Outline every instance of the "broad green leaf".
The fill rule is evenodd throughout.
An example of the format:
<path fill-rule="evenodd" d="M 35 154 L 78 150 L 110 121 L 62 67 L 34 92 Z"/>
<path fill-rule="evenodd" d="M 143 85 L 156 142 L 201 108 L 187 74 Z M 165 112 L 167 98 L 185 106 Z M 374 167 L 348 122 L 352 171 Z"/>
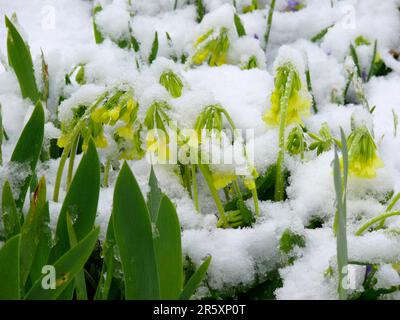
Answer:
<path fill-rule="evenodd" d="M 4 228 L 5 235 L 6 239 L 9 239 L 19 233 L 20 233 L 21 225 L 20 227 L 21 219 L 18 213 L 10 185 L 7 180 L 4 184 L 2 194 L 2 216 Z"/>
<path fill-rule="evenodd" d="M 183 277 L 182 255 L 181 242 L 181 232 L 178 217 L 174 206 L 171 202 L 168 197 L 164 196 L 161 201 L 156 226 L 157 229 L 154 241 L 159 277 L 160 287 L 160 299 L 178 299 L 182 289 Z"/>
<path fill-rule="evenodd" d="M 20 282 L 21 288 L 24 288 L 26 281 L 28 278 L 36 253 L 37 248 L 41 238 L 46 217 L 46 210 L 47 206 L 46 201 L 46 184 L 43 176 L 34 192 L 30 206 L 30 208 L 21 229 L 20 261 L 21 264 L 20 269 Z"/>
<path fill-rule="evenodd" d="M 189 300 L 193 294 L 194 294 L 201 282 L 204 278 L 205 276 L 211 261 L 211 256 L 209 256 L 201 265 L 191 277 L 186 284 L 183 290 L 180 295 L 179 299 L 182 300 Z"/>
<path fill-rule="evenodd" d="M 158 34 L 156 31 L 155 34 L 151 50 L 148 60 L 149 65 L 150 64 L 156 59 L 158 52 L 159 45 L 158 40 Z"/>
<path fill-rule="evenodd" d="M 246 35 L 246 32 L 241 20 L 239 16 L 235 13 L 234 16 L 234 22 L 238 36 L 241 37 Z"/>
<path fill-rule="evenodd" d="M 49 206 L 47 201 L 42 214 L 42 221 L 39 242 L 37 246 L 35 257 L 33 261 L 30 273 L 30 279 L 33 284 L 41 275 L 43 266 L 47 264 L 48 259 L 53 243 L 52 235 L 51 230 L 49 225 L 50 223 Z"/>
<path fill-rule="evenodd" d="M 75 284 L 76 294 L 77 300 L 87 300 L 87 293 L 85 279 L 84 270 L 80 270 L 75 277 Z M 68 234 L 71 248 L 73 248 L 78 242 L 74 229 L 73 224 L 71 217 L 67 211 L 66 217 L 66 221 Z"/>
<path fill-rule="evenodd" d="M 29 98 L 33 103 L 37 102 L 40 96 L 37 87 L 35 79 L 33 66 L 31 54 L 29 48 L 9 18 L 5 15 L 5 24 L 8 30 L 7 37 L 7 49 L 9 65 L 13 68 L 18 79 L 22 95 L 25 98 Z"/>
<path fill-rule="evenodd" d="M 74 222 L 74 228 L 78 241 L 87 235 L 92 229 L 95 221 L 100 187 L 100 165 L 95 145 L 90 139 L 87 151 L 82 158 L 72 181 L 70 187 L 63 203 L 57 223 L 56 234 L 56 244 L 51 252 L 50 261 L 53 262 L 63 255 L 70 247 L 66 221 L 66 213 L 69 212 Z"/>
<path fill-rule="evenodd" d="M 158 185 L 158 182 L 152 166 L 151 168 L 151 173 L 150 171 L 149 181 L 150 191 L 148 194 L 147 200 L 147 204 L 150 214 L 152 222 L 154 223 L 157 221 L 157 217 L 159 210 L 160 205 L 163 195 L 161 190 Z"/>
<path fill-rule="evenodd" d="M 16 235 L 7 241 L 0 249 L 0 300 L 20 300 L 19 277 L 20 271 L 19 269 L 20 235 Z"/>
<path fill-rule="evenodd" d="M 24 203 L 25 197 L 38 161 L 43 142 L 44 130 L 44 111 L 41 103 L 38 101 L 29 120 L 25 126 L 13 151 L 10 161 L 11 163 L 28 164 L 31 171 L 21 184 L 16 201 L 17 208 L 21 209 Z"/>
<path fill-rule="evenodd" d="M 98 226 L 91 231 L 75 246 L 68 251 L 55 262 L 54 266 L 56 273 L 56 286 L 55 290 L 43 289 L 42 281 L 45 274 L 40 277 L 34 284 L 25 297 L 28 300 L 53 300 L 58 298 L 75 277 L 82 269 L 89 258 L 98 240 L 99 230 L 100 230 Z"/>
<path fill-rule="evenodd" d="M 129 167 L 125 161 L 120 172 L 115 186 L 113 204 L 113 216 L 114 232 L 119 252 L 124 275 L 125 289 L 125 295 L 126 299 L 159 299 L 159 282 L 153 240 L 152 228 L 149 213 L 146 204 L 139 186 Z"/>

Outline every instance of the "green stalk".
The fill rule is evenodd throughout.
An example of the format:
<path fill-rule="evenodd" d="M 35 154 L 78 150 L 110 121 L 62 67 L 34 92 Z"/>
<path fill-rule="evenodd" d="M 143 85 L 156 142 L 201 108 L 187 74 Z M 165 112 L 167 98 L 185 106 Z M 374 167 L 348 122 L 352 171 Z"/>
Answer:
<path fill-rule="evenodd" d="M 198 192 L 197 182 L 196 169 L 196 165 L 191 165 L 191 169 L 193 188 L 193 197 L 196 210 L 197 212 L 201 211 L 199 209 Z"/>
<path fill-rule="evenodd" d="M 294 74 L 294 70 L 290 69 L 285 86 L 285 91 L 281 98 L 280 103 L 280 113 L 279 136 L 279 150 L 276 169 L 276 176 L 275 193 L 274 195 L 275 201 L 282 201 L 284 197 L 284 178 L 283 169 L 285 146 L 285 136 L 286 118 L 289 101 L 289 97 L 292 86 Z"/>
<path fill-rule="evenodd" d="M 360 236 L 361 235 L 371 226 L 381 221 L 393 216 L 398 216 L 400 215 L 400 211 L 396 211 L 392 212 L 386 212 L 370 220 L 360 227 L 355 234 L 356 236 Z"/>
<path fill-rule="evenodd" d="M 110 159 L 107 158 L 106 163 L 104 170 L 104 174 L 103 187 L 108 187 L 109 185 L 109 174 L 111 163 Z"/>
<path fill-rule="evenodd" d="M 265 48 L 266 50 L 269 41 L 270 33 L 272 25 L 273 16 L 275 5 L 276 0 L 272 0 L 269 11 L 268 15 L 267 26 L 267 30 L 265 36 Z"/>
<path fill-rule="evenodd" d="M 206 165 L 202 164 L 198 164 L 198 166 L 201 172 L 205 179 L 211 194 L 215 203 L 224 227 L 228 226 L 227 220 L 223 206 L 218 194 L 218 193 L 213 183 L 210 171 L 208 167 Z"/>
<path fill-rule="evenodd" d="M 87 109 L 85 113 L 82 117 L 78 122 L 74 128 L 71 135 L 71 141 L 65 146 L 61 157 L 59 166 L 57 172 L 54 190 L 53 195 L 53 201 L 58 203 L 59 192 L 61 184 L 63 170 L 67 159 L 71 149 L 71 145 L 80 134 L 82 126 L 85 124 L 86 119 L 91 113 L 100 103 L 106 97 L 108 93 L 105 91 L 91 107 Z"/>
<path fill-rule="evenodd" d="M 70 152 L 70 156 L 68 169 L 67 180 L 67 188 L 68 190 L 71 183 L 73 175 L 73 171 L 75 158 L 77 150 L 78 143 L 80 135 L 78 133 L 78 135 L 73 141 L 72 148 L 71 146 Z"/>
<path fill-rule="evenodd" d="M 70 150 L 70 145 L 66 145 L 64 149 L 62 154 L 57 172 L 54 190 L 53 195 L 53 200 L 54 202 L 58 202 L 59 193 L 61 182 L 63 170 Z"/>
<path fill-rule="evenodd" d="M 259 210 L 258 197 L 257 190 L 255 189 L 251 191 L 253 192 L 252 193 L 254 204 L 256 215 L 258 218 L 259 214 Z M 236 133 L 236 127 L 233 121 L 228 112 L 224 109 L 223 108 L 223 112 L 234 133 L 235 135 Z M 244 155 L 247 160 L 247 158 L 246 149 L 244 147 Z M 225 194 L 227 194 L 226 192 Z"/>
<path fill-rule="evenodd" d="M 256 217 L 259 217 L 260 213 L 259 205 L 258 200 L 257 188 L 255 188 L 251 190 L 253 198 L 254 204 L 255 209 Z"/>

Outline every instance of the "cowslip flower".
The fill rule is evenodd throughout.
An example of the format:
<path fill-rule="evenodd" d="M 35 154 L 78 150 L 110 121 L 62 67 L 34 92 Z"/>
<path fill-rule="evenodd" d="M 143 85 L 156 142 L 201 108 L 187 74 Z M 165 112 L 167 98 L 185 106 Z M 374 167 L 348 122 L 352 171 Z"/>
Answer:
<path fill-rule="evenodd" d="M 290 155 L 300 155 L 302 159 L 307 146 L 307 145 L 304 138 L 304 132 L 301 126 L 297 125 L 290 131 L 290 132 L 287 139 L 286 148 Z"/>
<path fill-rule="evenodd" d="M 310 114 L 310 110 L 312 99 L 306 88 L 302 83 L 299 73 L 291 63 L 285 63 L 277 68 L 274 82 L 275 88 L 271 96 L 271 108 L 265 113 L 263 118 L 266 123 L 273 126 L 279 126 L 280 120 L 281 102 L 285 94 L 288 94 L 288 104 L 285 124 L 287 126 L 293 123 L 297 123 L 302 124 L 302 117 L 306 117 Z M 291 73 L 293 76 L 290 88 L 287 88 L 288 78 Z"/>
<path fill-rule="evenodd" d="M 166 71 L 161 74 L 159 82 L 171 95 L 172 97 L 177 98 L 181 96 L 182 94 L 183 85 L 182 81 L 179 77 L 178 75 L 171 71 Z"/>
<path fill-rule="evenodd" d="M 214 186 L 217 190 L 223 189 L 224 188 L 234 181 L 235 181 L 237 177 L 236 176 L 235 174 L 228 172 L 216 172 L 212 174 L 212 178 Z"/>
<path fill-rule="evenodd" d="M 369 179 L 376 177 L 376 169 L 383 167 L 383 162 L 379 157 L 377 153 L 377 147 L 371 134 L 365 125 L 363 125 L 355 129 L 350 135 L 347 142 L 348 148 L 349 170 L 350 174 L 360 178 L 364 178 Z"/>
<path fill-rule="evenodd" d="M 145 125 L 149 131 L 148 131 L 146 139 L 146 145 L 147 151 L 153 154 L 157 154 L 159 160 L 164 161 L 168 160 L 170 156 L 170 152 L 169 143 L 170 139 L 168 129 L 171 123 L 171 120 L 167 112 L 172 108 L 166 101 L 154 101 L 147 111 L 144 121 Z"/>
<path fill-rule="evenodd" d="M 222 65 L 226 63 L 227 54 L 230 44 L 228 35 L 228 31 L 226 28 L 222 28 L 215 36 L 214 30 L 210 30 L 205 34 L 198 38 L 195 44 L 196 51 L 192 58 L 192 62 L 197 65 L 201 64 L 207 60 L 208 64 L 211 66 L 218 66 Z"/>

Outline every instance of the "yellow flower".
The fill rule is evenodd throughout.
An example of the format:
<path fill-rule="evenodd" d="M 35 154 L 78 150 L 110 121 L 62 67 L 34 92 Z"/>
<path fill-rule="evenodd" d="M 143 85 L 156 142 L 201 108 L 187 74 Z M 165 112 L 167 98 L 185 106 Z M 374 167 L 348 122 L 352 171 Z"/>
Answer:
<path fill-rule="evenodd" d="M 113 121 L 117 121 L 120 115 L 120 108 L 121 110 L 120 106 L 118 106 L 108 111 L 108 115 L 110 120 Z"/>
<path fill-rule="evenodd" d="M 214 173 L 212 174 L 212 178 L 214 186 L 217 190 L 221 189 L 225 187 L 229 184 L 235 180 L 236 180 L 236 176 L 234 174 L 230 173 L 223 173 L 217 172 L 219 173 Z"/>
<path fill-rule="evenodd" d="M 208 64 L 211 66 L 219 66 L 226 63 L 227 52 L 229 48 L 230 44 L 228 34 L 228 30 L 225 28 L 221 28 L 221 29 L 217 36 L 207 41 L 206 40 L 215 32 L 212 30 L 208 31 L 207 33 L 199 38 L 195 44 L 196 51 L 192 58 L 192 62 L 197 65 L 201 64 L 208 59 Z M 198 45 L 203 44 L 200 46 Z"/>
<path fill-rule="evenodd" d="M 280 122 L 280 117 L 281 101 L 286 90 L 286 86 L 288 82 L 288 77 L 290 72 L 293 71 L 292 87 L 288 89 L 290 93 L 288 101 L 286 120 L 285 124 L 287 126 L 293 123 L 298 123 L 302 124 L 301 116 L 306 117 L 309 115 L 312 101 L 309 93 L 302 83 L 299 74 L 292 64 L 289 63 L 282 66 L 278 67 L 275 77 L 275 88 L 271 96 L 271 108 L 264 115 L 263 119 L 268 125 L 278 126 Z"/>
<path fill-rule="evenodd" d="M 94 138 L 94 142 L 96 146 L 96 147 L 101 148 L 106 148 L 108 146 L 108 142 L 106 138 L 102 133 L 101 135 L 99 135 L 95 137 Z"/>
<path fill-rule="evenodd" d="M 151 153 L 156 154 L 159 160 L 162 161 L 167 161 L 170 157 L 170 152 L 168 144 L 167 146 L 166 138 L 161 138 L 157 136 L 156 137 L 155 131 L 157 130 L 150 130 L 147 135 L 146 139 L 146 143 L 147 151 Z"/>
<path fill-rule="evenodd" d="M 365 125 L 364 125 L 354 130 L 350 135 L 348 139 L 348 148 L 349 170 L 350 174 L 358 177 L 363 178 L 370 179 L 376 177 L 376 169 L 383 167 L 383 162 L 379 157 L 377 153 L 377 148 L 372 136 Z"/>
<path fill-rule="evenodd" d="M 203 63 L 208 57 L 210 53 L 210 50 L 206 48 L 201 48 L 201 49 L 197 51 L 194 55 L 192 59 L 192 62 L 197 65 L 199 65 Z"/>
<path fill-rule="evenodd" d="M 57 143 L 58 147 L 63 148 L 68 144 L 70 140 L 70 136 L 69 135 L 65 135 L 63 134 L 58 138 Z"/>
<path fill-rule="evenodd" d="M 126 108 L 121 110 L 121 117 L 120 119 L 126 123 L 128 123 L 132 120 L 132 116 L 131 116 L 135 109 L 138 105 L 136 101 L 135 102 L 132 98 L 128 100 L 126 104 Z M 133 118 L 135 118 L 136 114 L 135 112 Z"/>
<path fill-rule="evenodd" d="M 133 131 L 131 127 L 127 125 L 128 126 L 123 126 L 116 129 L 116 131 L 117 135 L 127 140 L 132 140 L 134 139 L 134 135 Z"/>
<path fill-rule="evenodd" d="M 99 123 L 103 123 L 104 121 L 105 115 L 103 115 L 107 112 L 105 108 L 99 108 L 95 110 L 91 113 L 91 118 L 94 122 Z"/>
<path fill-rule="evenodd" d="M 246 188 L 250 190 L 252 190 L 256 189 L 256 186 L 255 181 L 258 177 L 259 175 L 257 171 L 253 166 L 251 169 L 251 175 L 249 175 L 245 177 L 243 182 Z"/>

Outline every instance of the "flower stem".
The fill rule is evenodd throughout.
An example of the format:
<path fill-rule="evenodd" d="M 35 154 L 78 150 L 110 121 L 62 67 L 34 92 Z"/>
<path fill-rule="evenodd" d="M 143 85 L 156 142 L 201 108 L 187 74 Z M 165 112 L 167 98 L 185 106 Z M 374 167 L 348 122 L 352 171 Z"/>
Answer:
<path fill-rule="evenodd" d="M 273 16 L 275 5 L 276 0 L 272 0 L 269 11 L 268 15 L 267 26 L 267 30 L 264 37 L 265 39 L 265 48 L 266 50 L 269 41 L 270 33 L 272 25 Z"/>
<path fill-rule="evenodd" d="M 107 96 L 108 92 L 104 92 L 96 101 L 96 102 L 87 109 L 84 114 L 75 126 L 71 134 L 71 140 L 64 148 L 60 161 L 59 166 L 57 172 L 56 178 L 53 195 L 53 201 L 58 203 L 59 192 L 61 184 L 63 169 L 64 171 L 65 164 L 71 149 L 71 142 L 73 143 L 80 135 L 81 129 L 85 122 L 87 118 L 91 113 L 104 99 Z"/>
<path fill-rule="evenodd" d="M 109 174 L 111 163 L 110 159 L 107 158 L 104 170 L 104 174 L 103 187 L 105 187 L 105 188 L 109 186 Z"/>
<path fill-rule="evenodd" d="M 258 199 L 257 188 L 255 188 L 251 190 L 253 198 L 255 211 L 256 215 L 256 217 L 259 217 L 260 213 Z"/>
<path fill-rule="evenodd" d="M 53 200 L 54 202 L 58 202 L 59 193 L 62 177 L 63 170 L 70 150 L 70 145 L 67 145 L 64 149 L 62 154 L 57 172 L 54 190 L 53 195 Z"/>
<path fill-rule="evenodd" d="M 78 134 L 76 138 L 73 141 L 72 148 L 71 146 L 70 153 L 69 165 L 68 168 L 67 181 L 66 186 L 67 184 L 67 191 L 69 188 L 72 180 L 74 164 L 75 157 L 77 150 L 78 143 L 80 135 Z"/>
<path fill-rule="evenodd" d="M 198 166 L 201 172 L 204 177 L 209 188 L 211 194 L 215 203 L 221 219 L 224 227 L 228 226 L 227 220 L 223 206 L 221 201 L 218 195 L 218 193 L 213 183 L 210 171 L 208 167 L 206 165 L 202 164 L 198 164 Z"/>
<path fill-rule="evenodd" d="M 191 165 L 191 169 L 193 188 L 193 196 L 195 207 L 198 213 L 200 211 L 199 209 L 198 192 L 197 182 L 196 169 L 196 165 Z"/>
<path fill-rule="evenodd" d="M 360 227 L 355 234 L 357 236 L 359 236 L 371 226 L 381 221 L 393 216 L 400 216 L 400 211 L 395 211 L 393 212 L 387 212 L 380 215 L 370 220 Z"/>
<path fill-rule="evenodd" d="M 283 168 L 285 148 L 285 136 L 286 118 L 289 100 L 290 95 L 293 81 L 294 73 L 293 69 L 291 67 L 289 73 L 285 86 L 285 89 L 280 101 L 280 113 L 279 136 L 279 150 L 276 168 L 276 177 L 275 192 L 274 197 L 275 201 L 282 201 L 284 197 L 284 177 Z"/>

